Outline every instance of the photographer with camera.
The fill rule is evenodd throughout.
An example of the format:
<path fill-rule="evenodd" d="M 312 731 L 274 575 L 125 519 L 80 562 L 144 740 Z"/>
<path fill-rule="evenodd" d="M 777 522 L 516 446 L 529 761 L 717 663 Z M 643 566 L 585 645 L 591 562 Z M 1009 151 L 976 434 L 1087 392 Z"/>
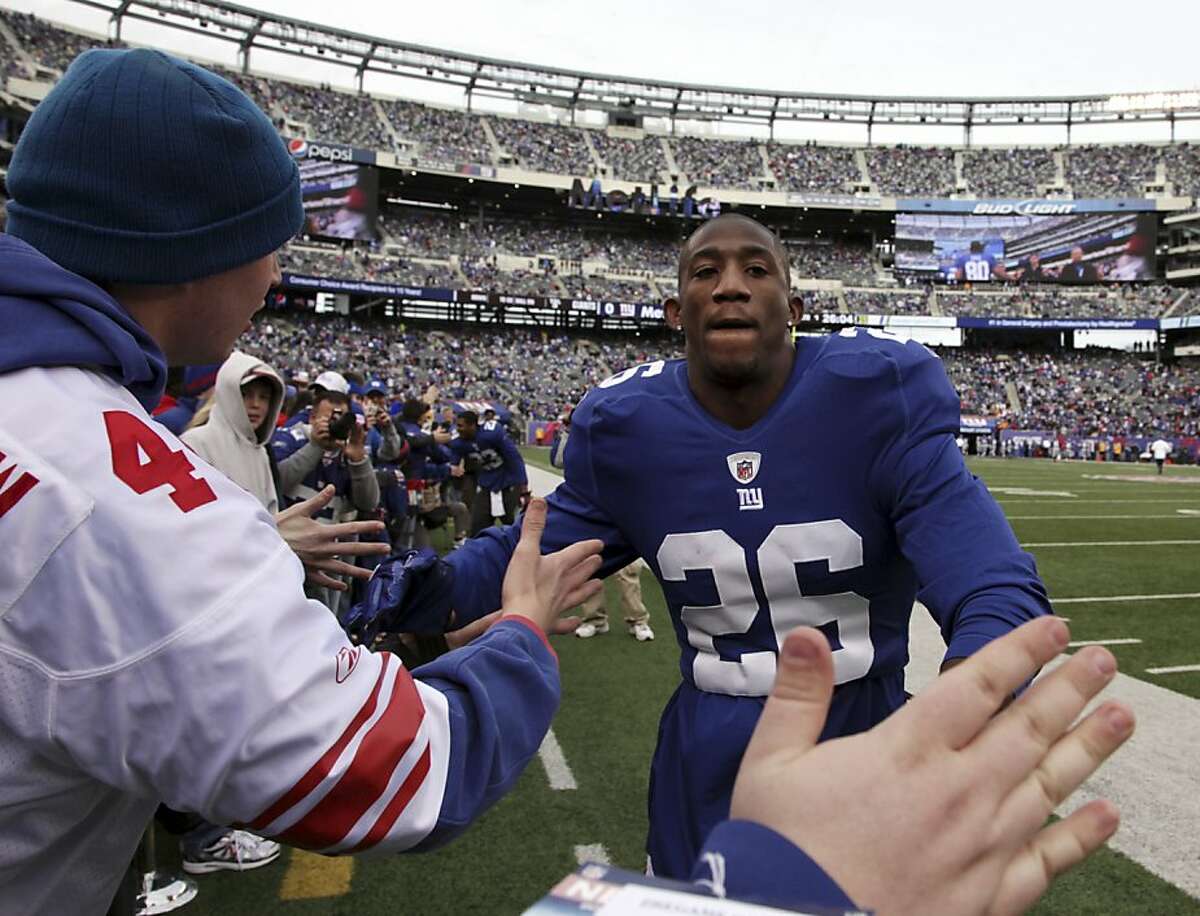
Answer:
<path fill-rule="evenodd" d="M 329 524 L 351 520 L 375 511 L 380 499 L 379 487 L 366 446 L 366 426 L 352 410 L 349 397 L 341 392 L 325 389 L 318 394 L 311 409 L 310 423 L 296 425 L 275 435 L 272 444 L 280 472 L 280 488 L 288 504 L 312 498 L 328 486 L 334 486 L 334 497 L 324 511 L 316 516 L 317 520 Z M 313 596 L 337 612 L 343 595 L 326 588 L 308 586 Z"/>

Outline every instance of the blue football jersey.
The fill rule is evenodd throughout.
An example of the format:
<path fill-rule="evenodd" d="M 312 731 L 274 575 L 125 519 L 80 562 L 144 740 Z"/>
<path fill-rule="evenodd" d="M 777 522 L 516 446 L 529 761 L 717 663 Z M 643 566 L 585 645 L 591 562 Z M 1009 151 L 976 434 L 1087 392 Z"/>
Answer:
<path fill-rule="evenodd" d="M 1026 620 L 1051 611 L 1032 558 L 1020 549 L 997 504 L 966 468 L 955 441 L 959 426 L 959 401 L 938 358 L 920 344 L 900 341 L 882 332 L 851 329 L 825 338 L 801 338 L 788 384 L 766 414 L 750 428 L 737 430 L 716 420 L 698 404 L 688 385 L 686 361 L 656 362 L 625 370 L 591 391 L 575 410 L 565 456 L 565 481 L 552 496 L 542 550 L 550 551 L 591 536 L 605 540 L 603 574 L 643 556 L 662 585 L 678 642 L 683 683 L 664 712 L 652 771 L 649 848 L 656 874 L 685 878 L 708 832 L 726 815 L 739 761 L 775 677 L 777 651 L 787 633 L 798 625 L 820 628 L 832 646 L 837 687 L 823 737 L 867 730 L 903 703 L 910 613 L 916 597 L 936 616 L 952 657 L 963 657 Z M 516 533 L 497 531 L 476 539 L 448 560 L 457 567 L 456 606 L 463 620 L 499 606 L 498 578 Z"/>
<path fill-rule="evenodd" d="M 978 282 L 990 281 L 993 277 L 995 265 L 995 257 L 987 253 L 972 253 L 959 255 L 955 261 L 956 271 L 962 271 L 962 279 L 967 281 Z"/>

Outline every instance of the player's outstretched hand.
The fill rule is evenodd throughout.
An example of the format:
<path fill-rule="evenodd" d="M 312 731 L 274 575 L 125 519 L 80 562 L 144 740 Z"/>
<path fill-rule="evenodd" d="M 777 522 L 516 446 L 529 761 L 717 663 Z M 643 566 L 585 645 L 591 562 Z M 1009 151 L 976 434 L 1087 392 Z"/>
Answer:
<path fill-rule="evenodd" d="M 731 816 L 762 823 L 791 839 L 828 872 L 858 905 L 885 914 L 1004 914 L 1024 912 L 1059 874 L 1077 864 L 1103 844 L 1118 829 L 1118 812 L 1111 802 L 1097 799 L 1047 827 L 1049 814 L 1133 733 L 1133 713 L 1118 702 L 1104 702 L 1072 728 L 1075 719 L 1116 673 L 1116 659 L 1100 646 L 1082 649 L 996 716 L 1005 698 L 1067 647 L 1068 628 L 1060 618 L 1035 619 L 982 649 L 869 732 L 816 744 L 830 701 L 833 679 L 832 657 L 825 636 L 807 627 L 790 633 L 783 647 L 776 682 L 744 757 L 732 799 Z"/>
<path fill-rule="evenodd" d="M 382 522 L 368 521 L 333 524 L 321 524 L 314 517 L 328 505 L 335 495 L 334 486 L 327 486 L 314 497 L 296 504 L 277 514 L 275 518 L 278 531 L 303 563 L 307 581 L 311 584 L 341 591 L 347 589 L 348 585 L 330 574 L 337 574 L 365 580 L 371 577 L 371 570 L 345 562 L 337 557 L 385 555 L 390 552 L 390 545 L 384 542 L 372 541 L 344 541 L 339 539 L 357 536 L 378 534 L 386 529 Z"/>
<path fill-rule="evenodd" d="M 559 620 L 559 615 L 564 611 L 579 604 L 599 591 L 603 586 L 601 582 L 591 578 L 600 567 L 603 543 L 597 539 L 580 542 L 544 557 L 540 551 L 540 540 L 546 524 L 547 505 L 544 499 L 534 498 L 524 514 L 520 540 L 509 563 L 502 589 L 502 611 L 504 615 L 521 615 L 534 621 L 546 632 L 556 633 L 569 632 L 578 620 Z"/>

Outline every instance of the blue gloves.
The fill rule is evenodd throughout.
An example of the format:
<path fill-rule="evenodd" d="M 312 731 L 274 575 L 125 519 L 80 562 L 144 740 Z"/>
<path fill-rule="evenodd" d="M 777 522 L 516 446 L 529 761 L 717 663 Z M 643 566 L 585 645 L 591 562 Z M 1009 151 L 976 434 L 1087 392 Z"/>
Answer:
<path fill-rule="evenodd" d="M 364 599 L 342 615 L 339 621 L 346 632 L 361 644 L 371 646 L 379 633 L 441 634 L 449 628 L 454 578 L 453 569 L 439 558 L 434 550 L 404 550 L 393 554 L 380 563 L 367 585 Z"/>

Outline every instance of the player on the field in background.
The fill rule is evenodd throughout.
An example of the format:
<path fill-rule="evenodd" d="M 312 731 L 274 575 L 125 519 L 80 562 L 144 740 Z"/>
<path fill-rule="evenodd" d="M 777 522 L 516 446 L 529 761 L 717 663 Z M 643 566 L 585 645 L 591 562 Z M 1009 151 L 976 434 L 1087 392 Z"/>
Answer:
<path fill-rule="evenodd" d="M 456 416 L 456 435 L 446 446 L 461 464 L 471 455 L 478 458 L 477 486 L 470 508 L 470 535 L 473 537 L 492 525 L 495 519 L 499 519 L 505 524 L 512 524 L 518 508 L 527 500 L 529 493 L 528 481 L 523 458 L 505 428 L 495 417 L 495 412 L 489 409 L 492 418 L 481 423 L 475 411 L 464 410 Z"/>
<path fill-rule="evenodd" d="M 1173 445 L 1160 437 L 1151 444 L 1149 450 L 1154 461 L 1157 467 L 1157 474 L 1162 475 L 1165 462 L 1173 450 Z"/>
<path fill-rule="evenodd" d="M 941 624 L 950 665 L 1027 619 L 1051 612 L 1032 558 L 1021 551 L 999 507 L 965 467 L 954 439 L 960 427 L 959 401 L 938 359 L 921 345 L 858 330 L 792 342 L 791 328 L 801 315 L 801 300 L 790 295 L 787 255 L 773 233 L 747 217 L 727 214 L 698 228 L 680 254 L 680 298 L 666 301 L 667 320 L 686 334 L 687 359 L 631 367 L 593 388 L 574 411 L 562 485 L 549 498 L 546 546 L 594 536 L 605 540 L 605 576 L 643 556 L 662 584 L 680 646 L 683 681 L 664 713 L 651 778 L 649 851 L 656 873 L 685 876 L 706 833 L 727 814 L 734 774 L 775 672 L 776 654 L 786 632 L 805 624 L 823 628 L 833 646 L 838 685 L 824 737 L 869 729 L 903 703 L 909 617 L 917 595 Z M 454 608 L 466 621 L 490 608 L 516 531 L 491 528 L 446 560 L 456 574 Z"/>
<path fill-rule="evenodd" d="M 955 260 L 955 278 L 960 282 L 989 282 L 994 278 L 1003 280 L 1009 277 L 1003 265 L 998 263 L 993 255 L 984 251 L 984 246 L 981 241 L 975 240 L 970 243 L 969 252 L 958 255 Z"/>

